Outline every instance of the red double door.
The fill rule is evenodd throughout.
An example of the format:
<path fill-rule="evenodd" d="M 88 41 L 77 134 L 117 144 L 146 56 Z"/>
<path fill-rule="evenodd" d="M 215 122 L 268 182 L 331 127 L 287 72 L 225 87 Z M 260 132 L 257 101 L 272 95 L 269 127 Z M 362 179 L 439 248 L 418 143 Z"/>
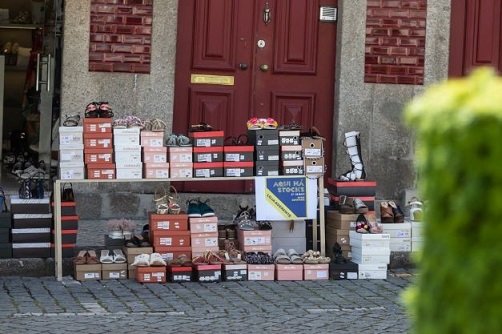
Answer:
<path fill-rule="evenodd" d="M 246 121 L 253 117 L 272 117 L 281 125 L 296 123 L 306 130 L 315 125 L 325 137 L 327 170 L 330 171 L 332 134 L 334 119 L 334 88 L 336 29 L 336 0 L 179 0 L 173 129 L 174 133 L 186 133 L 190 125 L 203 122 L 224 131 L 226 136 L 237 136 L 247 132 Z M 252 190 L 251 185 L 233 181 L 224 185 L 213 183 L 204 186 L 199 182 L 187 182 L 179 187 L 184 191 L 245 192 Z"/>

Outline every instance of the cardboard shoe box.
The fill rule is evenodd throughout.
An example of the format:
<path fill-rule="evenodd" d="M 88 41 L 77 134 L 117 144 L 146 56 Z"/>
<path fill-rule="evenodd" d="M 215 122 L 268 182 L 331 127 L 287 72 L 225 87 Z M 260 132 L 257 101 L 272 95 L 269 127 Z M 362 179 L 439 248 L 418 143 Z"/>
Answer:
<path fill-rule="evenodd" d="M 254 175 L 257 176 L 279 176 L 279 161 L 256 161 L 255 164 L 254 171 Z"/>
<path fill-rule="evenodd" d="M 84 154 L 85 158 L 84 160 L 86 164 L 99 163 L 112 163 L 114 162 L 113 157 L 113 148 L 109 147 L 111 148 L 88 148 L 84 150 Z"/>
<path fill-rule="evenodd" d="M 102 279 L 106 280 L 107 279 L 126 279 L 128 278 L 127 267 L 127 263 L 113 263 L 111 264 L 102 264 Z"/>
<path fill-rule="evenodd" d="M 140 283 L 166 283 L 166 267 L 136 267 L 136 281 Z"/>
<path fill-rule="evenodd" d="M 301 139 L 301 143 L 303 151 L 303 154 L 304 158 L 320 158 L 324 156 L 323 145 L 323 140 L 320 138 L 316 138 L 302 137 Z"/>
<path fill-rule="evenodd" d="M 144 177 L 147 179 L 164 179 L 169 178 L 169 167 L 170 167 L 169 163 L 165 162 L 163 163 L 145 163 L 144 166 Z"/>
<path fill-rule="evenodd" d="M 245 246 L 255 246 L 259 245 L 264 246 L 272 246 L 272 230 L 263 230 L 245 231 L 237 228 L 237 235 L 240 245 Z"/>
<path fill-rule="evenodd" d="M 141 254 L 152 254 L 153 252 L 153 247 L 125 247 L 125 245 L 122 249 L 125 255 L 127 260 L 127 264 L 131 265 L 130 264 L 134 263 L 135 257 Z"/>
<path fill-rule="evenodd" d="M 329 278 L 329 264 L 305 264 L 303 265 L 304 269 L 304 280 L 328 280 Z"/>
<path fill-rule="evenodd" d="M 201 132 L 189 132 L 189 136 L 192 140 L 194 147 L 208 147 L 223 146 L 224 136 L 224 131 L 203 131 Z"/>
<path fill-rule="evenodd" d="M 151 230 L 151 243 L 154 248 L 159 247 L 185 247 L 190 246 L 190 232 L 186 231 L 156 230 Z"/>
<path fill-rule="evenodd" d="M 387 279 L 387 265 L 385 264 L 359 264 L 358 269 L 359 280 L 360 279 Z"/>
<path fill-rule="evenodd" d="M 270 146 L 262 146 L 256 147 L 255 154 L 255 161 L 279 161 L 280 156 L 279 151 L 279 146 L 277 145 L 274 145 Z"/>
<path fill-rule="evenodd" d="M 252 162 L 254 158 L 254 146 L 241 146 L 236 145 L 236 146 L 223 146 L 224 154 L 224 161 L 229 162 Z"/>
<path fill-rule="evenodd" d="M 83 128 L 82 126 L 70 127 L 61 126 L 60 128 L 59 126 L 59 140 L 60 148 L 66 147 L 70 147 L 73 145 L 83 145 Z"/>
<path fill-rule="evenodd" d="M 12 243 L 12 258 L 47 258 L 51 256 L 50 247 L 50 242 L 44 243 L 40 243 Z"/>
<path fill-rule="evenodd" d="M 304 175 L 305 173 L 304 165 L 304 161 L 302 160 L 297 160 L 293 161 L 281 161 L 281 175 Z"/>
<path fill-rule="evenodd" d="M 248 142 L 256 146 L 256 147 L 261 146 L 266 146 L 279 145 L 279 131 L 276 129 L 265 129 L 261 130 L 248 130 Z"/>
<path fill-rule="evenodd" d="M 52 214 L 49 213 L 45 214 L 27 214 L 15 213 L 13 216 L 12 227 L 17 229 L 32 228 L 50 228 L 52 225 Z"/>
<path fill-rule="evenodd" d="M 96 280 L 97 280 L 101 279 L 102 269 L 102 265 L 100 264 L 86 264 L 82 265 L 75 265 L 75 279 L 79 281 Z"/>
<path fill-rule="evenodd" d="M 21 228 L 19 229 L 15 228 L 11 230 L 12 236 L 12 243 L 47 243 L 51 242 L 51 228 Z"/>
<path fill-rule="evenodd" d="M 153 147 L 160 148 L 164 146 L 164 132 L 146 131 L 141 131 L 140 136 L 140 145 L 143 147 Z"/>
<path fill-rule="evenodd" d="M 163 259 L 167 262 L 171 261 L 177 258 L 181 255 L 185 255 L 188 259 L 192 257 L 192 247 L 188 246 L 182 246 L 184 247 L 177 246 L 173 246 L 175 247 L 155 247 L 155 252 L 159 253 Z"/>
<path fill-rule="evenodd" d="M 343 195 L 350 197 L 374 197 L 376 194 L 376 181 L 339 181 L 328 177 L 327 186 L 329 192 L 338 196 Z"/>
<path fill-rule="evenodd" d="M 217 177 L 222 177 L 223 175 L 223 162 L 208 162 L 206 163 L 193 163 L 193 173 L 194 177 L 198 178 Z"/>
<path fill-rule="evenodd" d="M 214 233 L 218 231 L 218 217 L 214 216 L 212 217 L 193 217 L 189 218 L 189 224 L 191 233 Z"/>
<path fill-rule="evenodd" d="M 84 151 L 85 153 L 85 149 L 89 149 L 93 148 L 100 149 L 109 149 L 113 147 L 113 137 L 111 132 L 109 133 L 85 133 L 84 131 Z"/>
<path fill-rule="evenodd" d="M 115 179 L 115 164 L 102 164 L 96 163 L 98 164 L 88 164 L 87 167 L 87 178 L 90 179 Z"/>
<path fill-rule="evenodd" d="M 300 143 L 300 130 L 280 130 L 279 133 L 280 145 L 299 145 Z"/>
<path fill-rule="evenodd" d="M 288 145 L 284 146 L 280 146 L 280 159 L 283 161 L 303 160 L 302 150 L 302 146 L 300 145 Z"/>
<path fill-rule="evenodd" d="M 188 231 L 188 214 L 176 214 L 178 215 L 170 214 L 165 214 L 149 213 L 149 226 L 151 231 L 155 230 L 178 231 Z"/>
<path fill-rule="evenodd" d="M 275 265 L 273 264 L 266 264 L 260 265 L 252 264 L 248 264 L 248 280 L 253 281 L 253 280 L 257 280 L 262 281 L 262 280 L 269 281 L 273 281 L 275 278 Z"/>
<path fill-rule="evenodd" d="M 223 164 L 224 172 L 224 176 L 227 177 L 242 177 L 253 176 L 254 168 L 254 164 L 252 161 L 248 162 L 224 162 Z"/>
<path fill-rule="evenodd" d="M 276 279 L 279 280 L 303 280 L 303 264 L 276 264 L 275 267 Z"/>
<path fill-rule="evenodd" d="M 171 178 L 192 178 L 193 176 L 193 163 L 186 163 L 170 162 L 170 172 Z"/>
<path fill-rule="evenodd" d="M 191 244 L 191 245 L 194 249 L 197 248 L 214 248 L 214 247 L 218 248 L 218 233 L 216 232 L 210 232 L 206 233 L 194 233 L 190 234 Z"/>
<path fill-rule="evenodd" d="M 144 147 L 142 152 L 143 160 L 141 160 L 145 163 L 159 164 L 160 163 L 167 163 L 167 147 Z"/>
<path fill-rule="evenodd" d="M 212 147 L 194 147 L 193 150 L 193 162 L 195 163 L 199 163 L 208 162 L 206 163 L 215 162 L 223 162 L 223 147 L 221 146 L 216 146 Z"/>
<path fill-rule="evenodd" d="M 86 133 L 112 133 L 112 118 L 84 118 L 83 123 L 83 132 Z"/>

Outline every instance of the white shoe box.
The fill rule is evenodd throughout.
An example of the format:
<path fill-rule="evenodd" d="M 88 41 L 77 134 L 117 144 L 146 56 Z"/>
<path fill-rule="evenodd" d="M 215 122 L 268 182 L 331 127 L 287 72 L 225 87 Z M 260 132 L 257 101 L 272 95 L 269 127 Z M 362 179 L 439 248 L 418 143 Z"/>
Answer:
<path fill-rule="evenodd" d="M 423 226 L 423 222 L 411 222 L 411 236 L 414 237 L 421 237 L 422 235 Z"/>
<path fill-rule="evenodd" d="M 390 245 L 390 240 L 392 239 L 384 239 L 368 240 L 356 239 L 351 236 L 349 242 L 350 246 L 355 247 L 366 249 L 378 249 L 382 248 L 389 249 Z"/>
<path fill-rule="evenodd" d="M 371 241 L 386 240 L 390 239 L 390 235 L 386 233 L 379 234 L 365 233 L 359 233 L 355 231 L 350 231 L 349 234 L 351 239 L 358 240 Z"/>
<path fill-rule="evenodd" d="M 354 253 L 355 254 L 363 256 L 368 255 L 375 255 L 390 256 L 390 248 L 389 246 L 381 247 L 359 247 L 351 246 L 351 252 L 354 257 Z"/>
<path fill-rule="evenodd" d="M 59 161 L 62 162 L 83 162 L 84 160 L 84 145 L 82 144 L 73 144 L 69 145 L 66 145 L 60 146 L 59 153 Z"/>
<path fill-rule="evenodd" d="M 360 264 L 389 264 L 390 262 L 390 250 L 388 251 L 388 255 L 378 254 L 362 254 L 361 250 L 356 248 L 356 249 L 352 248 L 351 251 L 352 258 L 350 259 L 354 262 Z"/>
<path fill-rule="evenodd" d="M 387 264 L 359 264 L 358 267 L 358 273 L 359 279 L 387 279 Z"/>
<path fill-rule="evenodd" d="M 389 234 L 391 239 L 394 238 L 410 238 L 411 236 L 411 223 L 407 222 L 403 223 L 382 223 L 383 231 L 383 233 Z"/>
<path fill-rule="evenodd" d="M 60 147 L 63 147 L 68 145 L 83 144 L 83 126 L 68 127 L 62 126 L 60 127 L 59 128 L 59 143 Z"/>
<path fill-rule="evenodd" d="M 114 157 L 116 163 L 141 163 L 142 159 L 141 146 L 139 145 L 115 145 L 114 148 Z"/>
<path fill-rule="evenodd" d="M 391 238 L 390 241 L 390 251 L 393 252 L 410 252 L 412 249 L 412 243 L 411 238 Z"/>
<path fill-rule="evenodd" d="M 62 180 L 81 179 L 85 179 L 85 166 L 83 161 L 79 162 L 60 162 L 59 169 L 59 178 Z"/>
<path fill-rule="evenodd" d="M 136 145 L 140 146 L 140 129 L 138 128 L 127 128 L 123 129 L 113 129 L 113 133 L 114 143 L 115 146 L 121 145 L 122 146 L 132 145 Z"/>
<path fill-rule="evenodd" d="M 121 161 L 123 162 L 116 162 L 116 178 L 119 179 L 141 179 L 143 176 L 143 164 L 140 162 L 125 162 Z"/>

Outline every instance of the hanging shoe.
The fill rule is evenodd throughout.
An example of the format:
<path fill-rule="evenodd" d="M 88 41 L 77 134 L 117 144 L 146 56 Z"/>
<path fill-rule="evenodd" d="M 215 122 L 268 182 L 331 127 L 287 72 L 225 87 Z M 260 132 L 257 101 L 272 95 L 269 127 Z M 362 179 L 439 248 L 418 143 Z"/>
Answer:
<path fill-rule="evenodd" d="M 339 179 L 343 181 L 351 181 L 362 180 L 366 178 L 366 174 L 364 168 L 364 166 L 361 154 L 360 133 L 357 131 L 353 131 L 351 132 L 345 133 L 345 137 L 344 146 L 346 147 L 346 151 L 349 156 L 351 162 L 352 168 L 350 171 L 348 171 L 340 176 Z"/>

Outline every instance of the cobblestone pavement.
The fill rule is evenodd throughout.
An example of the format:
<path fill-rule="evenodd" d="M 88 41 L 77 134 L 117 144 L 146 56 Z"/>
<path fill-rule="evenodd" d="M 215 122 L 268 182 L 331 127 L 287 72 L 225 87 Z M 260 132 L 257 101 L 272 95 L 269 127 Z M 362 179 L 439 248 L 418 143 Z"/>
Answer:
<path fill-rule="evenodd" d="M 389 273 L 388 280 L 302 281 L 272 281 L 268 282 L 248 281 L 244 282 L 140 284 L 132 280 L 110 280 L 79 282 L 67 276 L 60 283 L 52 277 L 35 278 L 19 277 L 0 277 L 0 333 L 134 333 L 269 333 L 273 332 L 290 333 L 329 333 L 346 332 L 369 333 L 408 333 L 411 327 L 404 308 L 400 302 L 400 294 L 414 279 L 413 273 L 399 271 Z"/>

